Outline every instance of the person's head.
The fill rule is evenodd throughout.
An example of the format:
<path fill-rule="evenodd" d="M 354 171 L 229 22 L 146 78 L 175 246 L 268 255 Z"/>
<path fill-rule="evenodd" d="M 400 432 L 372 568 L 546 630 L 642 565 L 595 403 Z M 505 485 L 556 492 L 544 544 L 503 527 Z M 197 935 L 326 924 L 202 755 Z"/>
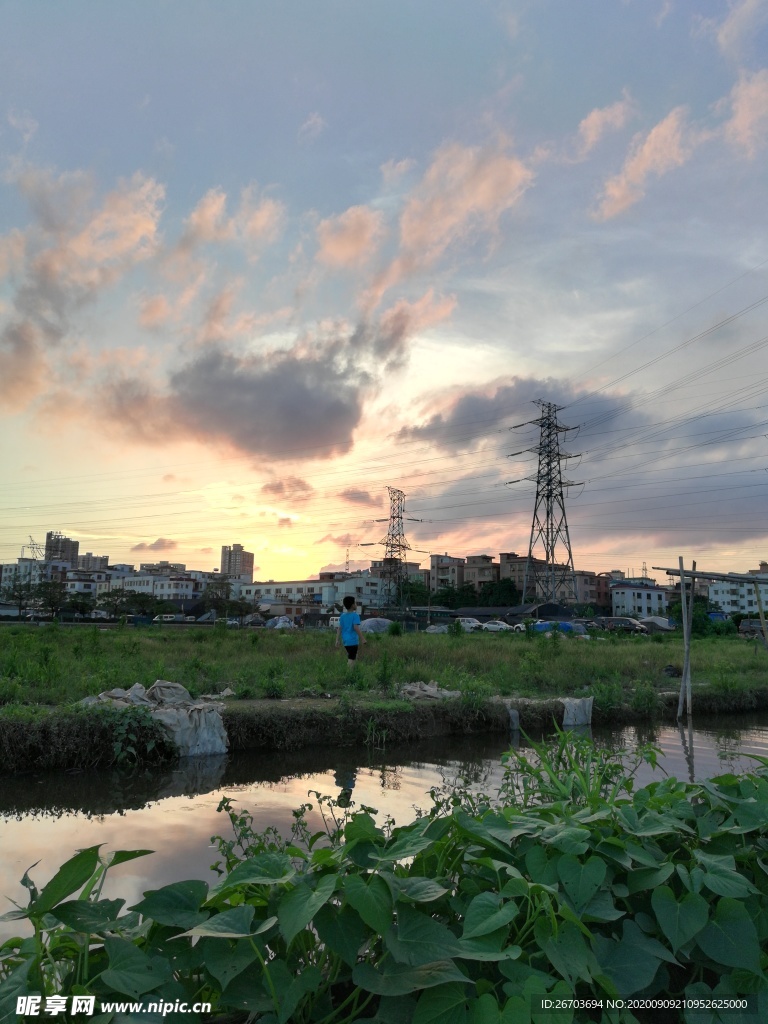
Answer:
<path fill-rule="evenodd" d="M 345 596 L 343 599 L 343 605 L 346 611 L 352 611 L 356 604 L 354 596 Z"/>

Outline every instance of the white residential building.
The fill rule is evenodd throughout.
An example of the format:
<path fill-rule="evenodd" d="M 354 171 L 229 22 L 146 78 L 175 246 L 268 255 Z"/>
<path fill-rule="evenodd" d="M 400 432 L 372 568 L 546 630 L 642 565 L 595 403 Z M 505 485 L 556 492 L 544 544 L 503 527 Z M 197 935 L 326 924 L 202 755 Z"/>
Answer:
<path fill-rule="evenodd" d="M 669 597 L 669 593 L 666 589 L 656 585 L 652 580 L 623 580 L 610 586 L 612 614 L 643 618 L 649 616 L 666 616 Z"/>
<path fill-rule="evenodd" d="M 708 593 L 709 599 L 712 603 L 717 604 L 726 615 L 730 615 L 738 613 L 745 614 L 756 618 L 759 614 L 759 608 L 754 583 L 743 580 L 733 581 L 715 581 L 710 585 Z M 758 584 L 759 595 L 764 614 L 768 614 L 768 572 L 760 573 L 750 572 Z"/>

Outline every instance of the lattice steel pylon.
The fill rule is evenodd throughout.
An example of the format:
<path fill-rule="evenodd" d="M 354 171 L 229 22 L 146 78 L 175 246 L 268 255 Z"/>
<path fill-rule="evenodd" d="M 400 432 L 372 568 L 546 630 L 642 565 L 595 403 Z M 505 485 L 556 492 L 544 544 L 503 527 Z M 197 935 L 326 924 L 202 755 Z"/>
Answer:
<path fill-rule="evenodd" d="M 384 606 L 402 611 L 405 603 L 405 591 L 408 580 L 406 554 L 410 547 L 404 535 L 403 515 L 405 496 L 404 492 L 389 485 L 388 490 L 390 502 L 389 526 L 387 535 L 382 542 L 385 548 L 381 577 L 384 585 Z"/>
<path fill-rule="evenodd" d="M 559 435 L 575 428 L 565 426 L 557 420 L 557 411 L 563 407 L 537 399 L 535 403 L 541 410 L 541 417 L 518 426 L 537 424 L 540 428 L 540 442 L 530 450 L 538 453 L 538 474 L 526 478 L 536 483 L 536 495 L 523 588 L 523 599 L 544 600 L 556 603 L 560 600 L 576 601 L 575 571 L 565 508 L 564 488 L 576 485 L 562 478 L 561 463 L 577 456 L 561 451 Z"/>

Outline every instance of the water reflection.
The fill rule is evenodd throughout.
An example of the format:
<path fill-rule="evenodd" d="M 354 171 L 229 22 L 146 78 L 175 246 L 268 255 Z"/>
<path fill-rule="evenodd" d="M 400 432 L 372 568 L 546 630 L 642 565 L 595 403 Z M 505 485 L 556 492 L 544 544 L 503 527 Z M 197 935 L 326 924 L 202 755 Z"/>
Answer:
<path fill-rule="evenodd" d="M 371 805 L 400 824 L 412 820 L 416 808 L 428 808 L 431 790 L 445 793 L 460 785 L 479 793 L 495 793 L 504 776 L 500 757 L 511 746 L 508 735 L 426 738 L 415 745 L 377 750 L 356 749 L 342 750 L 313 749 L 289 753 L 240 753 L 227 758 L 196 758 L 167 770 L 134 773 L 86 772 L 75 774 L 34 774 L 0 780 L 0 914 L 11 908 L 2 896 L 24 899 L 18 881 L 31 863 L 42 862 L 31 874 L 38 884 L 49 879 L 61 863 L 77 849 L 101 843 L 109 850 L 142 848 L 158 851 L 151 857 L 122 865 L 107 884 L 105 896 L 126 898 L 130 904 L 139 900 L 145 890 L 186 878 L 211 878 L 210 864 L 218 858 L 209 837 L 228 831 L 228 821 L 216 809 L 223 795 L 252 813 L 257 831 L 272 825 L 287 835 L 292 820 L 291 810 L 315 799 L 307 795 L 313 790 L 354 806 Z M 662 770 L 679 778 L 700 779 L 753 767 L 749 754 L 768 756 L 768 714 L 702 720 L 696 727 L 647 724 L 592 730 L 596 744 L 613 749 L 632 749 L 648 742 L 662 749 Z M 652 767 L 644 764 L 637 770 L 637 786 L 654 779 Z M 322 825 L 316 806 L 308 817 L 313 831 Z M 529 740 L 519 733 L 511 739 L 525 752 Z M 0 925 L 0 940 L 10 934 L 14 925 Z"/>

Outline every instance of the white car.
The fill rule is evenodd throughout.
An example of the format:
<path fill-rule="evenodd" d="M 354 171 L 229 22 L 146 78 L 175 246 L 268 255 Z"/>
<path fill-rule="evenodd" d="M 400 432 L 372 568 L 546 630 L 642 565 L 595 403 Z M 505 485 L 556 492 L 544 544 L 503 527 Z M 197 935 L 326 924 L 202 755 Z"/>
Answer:
<path fill-rule="evenodd" d="M 500 620 L 493 620 L 483 624 L 482 629 L 485 631 L 491 632 L 514 631 L 514 627 Z"/>
<path fill-rule="evenodd" d="M 482 623 L 474 617 L 460 617 L 455 620 L 461 624 L 463 631 L 470 632 L 477 630 L 482 629 Z"/>

